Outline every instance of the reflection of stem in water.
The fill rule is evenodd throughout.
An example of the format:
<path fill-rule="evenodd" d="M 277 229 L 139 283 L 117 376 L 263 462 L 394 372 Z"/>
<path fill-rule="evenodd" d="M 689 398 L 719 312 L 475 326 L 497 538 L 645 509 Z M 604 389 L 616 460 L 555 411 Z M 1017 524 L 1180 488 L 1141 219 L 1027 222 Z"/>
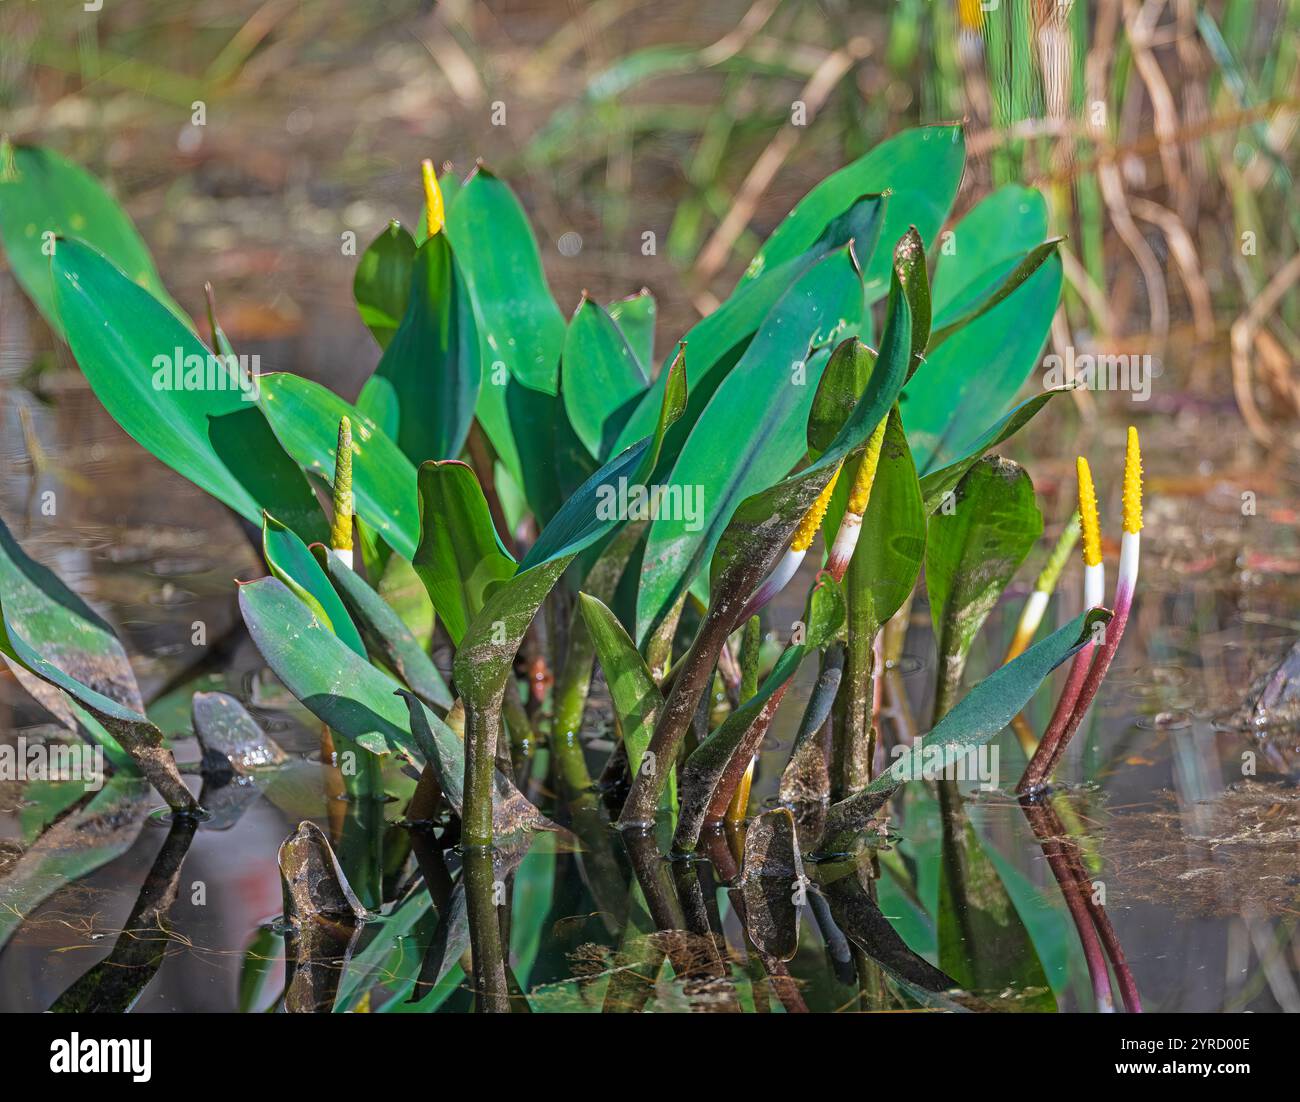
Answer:
<path fill-rule="evenodd" d="M 1022 797 L 1021 806 L 1059 885 L 1080 939 L 1099 1010 L 1110 1012 L 1115 1009 L 1106 959 L 1108 955 L 1126 1011 L 1141 1012 L 1141 1003 L 1135 980 L 1128 966 L 1116 934 L 1103 906 L 1097 901 L 1093 885 L 1084 867 L 1078 845 L 1066 832 L 1051 802 Z"/>
<path fill-rule="evenodd" d="M 181 815 L 174 818 L 169 832 L 142 886 L 134 907 L 109 956 L 94 966 L 61 995 L 51 1008 L 52 1012 L 121 1013 L 130 1010 L 144 989 L 160 968 L 171 940 L 166 923 L 168 913 L 176 898 L 182 866 L 197 827 L 197 818 Z"/>

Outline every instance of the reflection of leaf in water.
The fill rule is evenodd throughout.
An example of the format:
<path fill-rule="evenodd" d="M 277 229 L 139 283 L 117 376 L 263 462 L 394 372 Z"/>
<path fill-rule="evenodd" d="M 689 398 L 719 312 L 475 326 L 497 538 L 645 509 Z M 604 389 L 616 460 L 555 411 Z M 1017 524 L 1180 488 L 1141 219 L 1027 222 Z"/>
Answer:
<path fill-rule="evenodd" d="M 968 990 L 991 994 L 1010 989 L 1032 996 L 1028 1003 L 1021 1003 L 1017 1009 L 1051 1011 L 1057 1008 L 1048 981 L 1032 941 L 994 865 L 984 851 L 980 841 L 964 810 L 954 781 L 940 781 L 939 787 L 943 821 L 943 857 L 938 914 L 939 965 Z"/>
<path fill-rule="evenodd" d="M 25 852 L 0 883 L 0 949 L 7 943 L 28 915 L 61 888 L 97 870 L 129 849 L 144 824 L 145 814 L 155 800 L 148 783 L 141 778 L 116 775 L 85 806 L 70 813 L 48 830 Z"/>

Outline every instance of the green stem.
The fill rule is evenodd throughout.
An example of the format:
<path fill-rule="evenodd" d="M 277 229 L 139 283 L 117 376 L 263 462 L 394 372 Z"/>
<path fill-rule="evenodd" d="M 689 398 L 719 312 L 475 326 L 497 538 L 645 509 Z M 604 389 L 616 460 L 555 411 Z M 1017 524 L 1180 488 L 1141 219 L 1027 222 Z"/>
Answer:
<path fill-rule="evenodd" d="M 590 789 L 592 783 L 580 739 L 584 713 L 588 697 L 595 655 L 595 646 L 584 619 L 575 611 L 570 627 L 568 651 L 560 678 L 555 687 L 551 740 L 552 759 L 556 775 L 563 787 L 565 796 L 572 797 Z"/>
<path fill-rule="evenodd" d="M 490 847 L 493 839 L 492 803 L 496 745 L 500 730 L 500 705 L 485 709 L 468 708 L 466 712 L 465 742 L 466 764 L 462 822 L 464 845 Z"/>
<path fill-rule="evenodd" d="M 506 977 L 504 948 L 496 902 L 497 890 L 492 849 L 483 847 L 467 847 L 463 855 L 467 911 L 471 945 L 473 978 L 476 1012 L 510 1013 L 509 989 Z"/>

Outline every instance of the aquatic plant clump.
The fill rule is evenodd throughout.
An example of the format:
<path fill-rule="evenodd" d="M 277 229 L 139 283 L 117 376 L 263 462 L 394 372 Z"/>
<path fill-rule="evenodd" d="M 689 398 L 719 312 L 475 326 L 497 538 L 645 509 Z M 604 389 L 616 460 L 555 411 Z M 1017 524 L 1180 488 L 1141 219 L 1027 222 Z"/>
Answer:
<path fill-rule="evenodd" d="M 16 272 L 108 412 L 142 447 L 226 506 L 252 533 L 265 573 L 237 590 L 242 621 L 266 666 L 317 733 L 331 805 L 280 848 L 289 980 L 278 1005 L 304 1011 L 406 1002 L 436 1010 L 458 986 L 479 1010 L 512 1011 L 527 1005 L 513 940 L 499 920 L 529 853 L 562 837 L 593 897 L 613 915 L 645 910 L 600 981 L 605 1010 L 634 1008 L 664 964 L 731 1004 L 736 983 L 688 872 L 666 883 L 659 845 L 710 861 L 744 927 L 752 963 L 788 1011 L 808 1008 L 790 969 L 809 921 L 860 983 L 881 983 L 898 1006 L 978 1006 L 1010 981 L 959 959 L 950 943 L 929 961 L 905 943 L 880 912 L 879 877 L 915 896 L 914 871 L 878 852 L 892 804 L 934 790 L 951 819 L 964 798 L 953 777 L 987 754 L 1061 665 L 1072 662 L 1066 693 L 1021 785 L 1061 886 L 1105 1010 L 1111 1007 L 1095 945 L 1105 944 L 1129 1009 L 1140 1008 L 1104 913 L 1080 903 L 1081 865 L 1061 848 L 1049 804 L 1036 803 L 1117 650 L 1136 584 L 1141 505 L 1136 433 L 1129 440 L 1119 584 L 1113 611 L 1102 606 L 1096 497 L 1085 461 L 1079 460 L 1086 599 L 1082 614 L 1040 631 L 1081 524 L 1072 517 L 1043 567 L 1003 665 L 976 681 L 967 667 L 990 613 L 1039 543 L 1045 525 L 1028 470 L 992 452 L 1025 426 L 1057 391 L 1013 402 L 1045 344 L 1063 278 L 1042 195 L 1020 187 L 998 190 L 952 220 L 966 140 L 958 125 L 906 130 L 817 184 L 769 235 L 729 296 L 685 333 L 658 334 L 649 292 L 603 304 L 584 294 L 568 317 L 550 294 L 533 231 L 511 187 L 481 163 L 465 180 L 426 161 L 410 178 L 425 207 L 415 233 L 393 220 L 360 256 L 353 287 L 359 314 L 375 341 L 377 364 L 353 403 L 306 375 L 243 373 L 211 298 L 205 333 L 164 292 L 130 223 L 88 177 L 50 151 L 7 145 L 12 171 L 0 185 L 0 229 Z M 203 792 L 193 796 L 166 746 L 180 733 L 151 723 L 113 632 L 3 530 L 0 582 L 4 658 L 36 700 L 109 755 L 112 786 L 138 801 L 149 783 L 189 828 L 157 876 L 170 883 L 196 826 L 238 818 L 249 790 L 286 760 L 238 698 L 195 695 L 193 727 L 203 744 Z M 939 656 L 931 727 L 903 740 L 881 721 L 889 638 L 915 624 L 923 591 Z M 780 709 L 797 709 L 798 742 L 777 771 L 789 806 L 752 815 L 767 733 Z M 399 981 L 358 978 L 356 956 L 380 966 L 405 927 L 427 913 L 431 934 L 421 966 Z M 151 385 L 156 355 L 220 363 L 236 387 Z M 61 230 L 43 269 L 2 212 L 13 205 Z M 79 236 L 64 209 L 71 196 L 94 202 L 101 220 Z M 40 891 L 0 881 L 5 913 L 27 914 Z M 1030 967 L 1017 983 L 1053 998 L 1020 921 Z M 811 699 L 787 692 L 805 664 L 820 671 Z M 592 732 L 607 691 L 613 723 Z M 122 974 L 148 983 L 148 960 Z M 958 248 L 936 247 L 946 225 Z"/>

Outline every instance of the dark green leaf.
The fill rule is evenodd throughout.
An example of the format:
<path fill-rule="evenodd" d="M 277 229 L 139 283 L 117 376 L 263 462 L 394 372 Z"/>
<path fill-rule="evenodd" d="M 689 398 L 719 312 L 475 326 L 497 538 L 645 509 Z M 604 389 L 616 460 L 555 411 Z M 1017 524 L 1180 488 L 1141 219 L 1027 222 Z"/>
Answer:
<path fill-rule="evenodd" d="M 425 703 L 445 710 L 452 705 L 452 697 L 444 679 L 426 652 L 395 610 L 353 570 L 322 546 L 317 545 L 312 550 L 361 632 L 367 651 L 399 676 Z"/>
<path fill-rule="evenodd" d="M 0 149 L 0 235 L 14 275 L 55 332 L 63 336 L 63 326 L 51 276 L 51 251 L 56 248 L 55 238 L 80 239 L 102 254 L 125 273 L 128 279 L 149 293 L 187 326 L 192 324 L 164 288 L 147 247 L 124 211 L 94 177 L 53 151 L 38 147 L 9 145 L 7 140 Z"/>
<path fill-rule="evenodd" d="M 353 466 L 354 503 L 357 515 L 403 557 L 409 559 L 414 555 L 419 535 L 415 469 L 392 440 L 357 409 L 317 382 L 286 373 L 273 373 L 260 377 L 260 406 L 284 449 L 300 467 L 329 483 L 333 482 L 339 424 L 343 416 L 350 418 L 354 443 Z"/>
<path fill-rule="evenodd" d="M 365 658 L 367 651 L 343 603 L 309 549 L 296 535 L 268 513 L 264 516 L 263 535 L 263 548 L 265 559 L 273 574 L 301 599 L 317 618 L 355 653 Z"/>
<path fill-rule="evenodd" d="M 469 623 L 482 607 L 489 587 L 514 575 L 517 563 L 505 548 L 493 524 L 487 503 L 474 471 L 464 463 L 449 461 L 422 464 L 418 476 L 421 529 L 420 541 L 412 563 L 453 643 L 458 646 Z"/>
<path fill-rule="evenodd" d="M 145 449 L 254 524 L 260 524 L 263 509 L 271 512 L 306 540 L 325 538 L 325 520 L 309 485 L 276 440 L 254 401 L 256 388 L 212 353 L 162 305 L 101 255 L 78 241 L 61 242 L 54 258 L 55 298 L 70 347 L 92 388 L 112 417 Z M 327 433 L 335 441 L 337 419 Z"/>
<path fill-rule="evenodd" d="M 410 233 L 397 221 L 392 221 L 371 243 L 361 257 L 354 277 L 353 293 L 362 321 L 370 330 L 382 349 L 387 347 L 406 313 L 416 249 L 416 244 Z"/>
<path fill-rule="evenodd" d="M 421 245 L 413 258 L 407 308 L 376 369 L 362 389 L 357 404 L 401 449 L 414 465 L 426 460 L 453 459 L 460 455 L 472 421 L 480 383 L 480 350 L 471 300 L 446 235 L 439 233 Z"/>
<path fill-rule="evenodd" d="M 599 459 L 607 458 L 620 430 L 648 384 L 648 379 L 620 327 L 606 311 L 584 295 L 569 325 L 564 345 L 561 373 L 561 392 L 568 419 L 578 437 L 592 455 Z"/>

